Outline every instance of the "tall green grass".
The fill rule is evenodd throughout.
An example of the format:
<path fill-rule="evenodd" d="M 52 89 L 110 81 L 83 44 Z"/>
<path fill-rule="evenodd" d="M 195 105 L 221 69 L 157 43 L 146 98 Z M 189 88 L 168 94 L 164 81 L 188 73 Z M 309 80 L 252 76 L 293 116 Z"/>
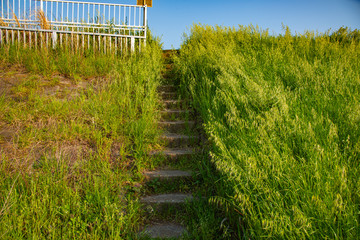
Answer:
<path fill-rule="evenodd" d="M 73 51 L 70 47 L 65 46 L 57 49 L 45 48 L 40 48 L 36 49 L 27 47 L 25 48 L 20 44 L 7 44 L 0 47 L 0 64 L 19 64 L 25 67 L 28 71 L 41 74 L 47 77 L 49 77 L 54 74 L 61 74 L 74 79 L 81 77 L 88 77 L 105 75 L 111 71 L 115 62 L 119 62 L 119 56 L 117 56 L 113 53 L 105 54 L 98 54 L 90 50 L 86 52 Z"/>
<path fill-rule="evenodd" d="M 79 78 L 95 75 L 105 75 L 109 78 L 80 92 L 79 96 L 71 98 L 62 98 L 41 94 L 41 81 L 30 79 L 31 84 L 23 84 L 21 88 L 13 88 L 14 95 L 26 86 L 27 98 L 15 98 L 6 95 L 0 96 L 0 123 L 14 133 L 10 143 L 0 150 L 0 239 L 130 239 L 134 236 L 141 222 L 139 207 L 136 196 L 138 189 L 138 173 L 147 160 L 144 155 L 156 142 L 158 134 L 156 124 L 158 117 L 158 99 L 156 90 L 160 82 L 160 74 L 162 63 L 160 44 L 156 41 L 148 41 L 147 46 L 141 53 L 128 56 L 86 56 L 68 52 L 63 53 L 50 50 L 16 49 L 14 45 L 0 49 L 3 63 L 9 64 L 18 63 L 37 73 L 57 73 L 78 74 Z M 56 70 L 46 69 L 47 64 Z"/>
<path fill-rule="evenodd" d="M 204 127 L 212 143 L 211 157 L 218 170 L 225 175 L 221 183 L 224 187 L 212 201 L 228 209 L 239 238 L 250 239 L 270 238 L 276 239 L 360 239 L 360 55 L 359 32 L 342 28 L 333 34 L 308 32 L 292 35 L 286 26 L 283 35 L 271 36 L 268 32 L 252 26 L 234 28 L 214 27 L 199 25 L 194 25 L 182 44 L 179 57 L 175 60 L 184 92 L 192 97 L 194 106 L 204 121 Z"/>

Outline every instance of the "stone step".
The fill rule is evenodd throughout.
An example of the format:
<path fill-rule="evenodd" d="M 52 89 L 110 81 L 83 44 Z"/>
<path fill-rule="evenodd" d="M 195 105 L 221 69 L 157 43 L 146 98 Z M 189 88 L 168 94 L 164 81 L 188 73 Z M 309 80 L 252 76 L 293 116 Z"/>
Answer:
<path fill-rule="evenodd" d="M 195 153 L 194 149 L 190 148 L 188 148 L 174 149 L 168 148 L 161 151 L 154 151 L 150 152 L 149 156 L 161 156 L 165 157 L 167 161 L 176 162 L 180 161 L 182 159 L 187 158 L 187 159 L 191 158 L 194 154 Z"/>
<path fill-rule="evenodd" d="M 186 231 L 186 230 L 182 225 L 175 223 L 159 223 L 155 222 L 150 225 L 146 227 L 145 228 L 140 234 L 141 237 L 160 238 L 160 239 L 173 238 L 180 238 Z"/>
<path fill-rule="evenodd" d="M 180 120 L 180 119 L 184 120 L 190 117 L 191 112 L 188 110 L 176 110 L 166 109 L 162 111 L 160 111 L 162 118 L 162 119 L 167 120 Z"/>
<path fill-rule="evenodd" d="M 158 92 L 175 92 L 177 91 L 177 87 L 173 85 L 162 85 L 158 87 Z"/>
<path fill-rule="evenodd" d="M 167 194 L 162 194 L 147 196 L 140 199 L 140 203 L 142 203 L 147 211 L 151 213 L 151 212 L 155 212 L 157 214 L 163 215 L 167 215 L 181 212 L 182 209 L 184 209 L 184 205 L 185 203 L 193 200 L 193 196 L 191 194 L 187 193 L 171 193 Z"/>
<path fill-rule="evenodd" d="M 184 101 L 182 100 L 162 100 L 163 104 L 166 109 L 181 109 L 183 104 L 184 104 Z"/>
<path fill-rule="evenodd" d="M 171 133 L 166 133 L 160 137 L 166 143 L 163 145 L 172 148 L 177 148 L 186 147 L 194 145 L 198 141 L 199 137 L 197 136 L 191 136 L 179 134 Z"/>
<path fill-rule="evenodd" d="M 192 174 L 190 171 L 172 170 L 157 170 L 153 171 L 145 171 L 144 174 L 147 179 L 152 180 L 157 179 L 169 181 L 173 181 L 181 179 L 190 179 L 192 178 Z"/>
<path fill-rule="evenodd" d="M 171 92 L 161 91 L 163 92 L 159 92 L 162 99 L 165 100 L 177 100 L 178 98 L 178 94 L 175 92 Z"/>
<path fill-rule="evenodd" d="M 182 204 L 186 202 L 186 201 L 190 201 L 194 198 L 193 197 L 191 194 L 185 193 L 170 193 L 168 194 L 162 194 L 154 195 L 143 197 L 140 201 L 141 203 L 148 204 Z"/>
<path fill-rule="evenodd" d="M 166 129 L 168 132 L 177 133 L 183 132 L 186 131 L 190 131 L 194 129 L 195 125 L 195 121 L 162 121 L 164 122 L 159 122 L 158 124 L 162 129 Z"/>

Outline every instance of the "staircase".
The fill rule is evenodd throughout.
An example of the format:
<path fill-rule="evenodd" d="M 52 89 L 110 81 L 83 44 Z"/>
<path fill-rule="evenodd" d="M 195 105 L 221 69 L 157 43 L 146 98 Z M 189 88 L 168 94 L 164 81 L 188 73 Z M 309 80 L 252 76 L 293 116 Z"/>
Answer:
<path fill-rule="evenodd" d="M 157 125 L 164 131 L 161 140 L 164 148 L 160 151 L 151 152 L 149 155 L 155 159 L 159 158 L 163 160 L 161 165 L 156 170 L 143 172 L 149 185 L 156 185 L 158 189 L 154 190 L 142 197 L 140 201 L 144 205 L 144 210 L 147 214 L 147 223 L 141 231 L 140 236 L 148 238 L 164 239 L 171 238 L 179 239 L 186 231 L 186 227 L 183 223 L 178 221 L 177 216 L 183 214 L 184 204 L 194 199 L 191 191 L 191 187 L 185 188 L 183 186 L 189 186 L 193 180 L 194 170 L 186 169 L 187 163 L 191 161 L 196 152 L 196 148 L 199 144 L 199 134 L 196 133 L 196 122 L 194 119 L 194 115 L 186 105 L 183 100 L 179 100 L 176 87 L 170 83 L 161 87 L 157 90 L 162 98 L 163 108 L 161 112 L 162 119 Z"/>

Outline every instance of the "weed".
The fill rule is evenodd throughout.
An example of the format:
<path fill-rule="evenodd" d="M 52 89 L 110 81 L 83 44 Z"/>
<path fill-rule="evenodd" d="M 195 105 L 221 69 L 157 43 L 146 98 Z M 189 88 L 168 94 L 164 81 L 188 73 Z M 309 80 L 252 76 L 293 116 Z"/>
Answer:
<path fill-rule="evenodd" d="M 204 121 L 205 130 L 212 143 L 211 155 L 216 167 L 224 176 L 218 183 L 222 187 L 217 188 L 217 197 L 213 198 L 213 202 L 228 210 L 228 219 L 233 222 L 233 229 L 239 237 L 255 239 L 263 238 L 282 239 L 314 239 L 325 238 L 356 239 L 360 237 L 359 212 L 359 157 L 360 121 L 359 117 L 360 87 L 359 82 L 360 72 L 360 47 L 356 31 L 351 32 L 347 29 L 341 29 L 333 35 L 308 32 L 292 36 L 288 27 L 284 27 L 284 35 L 274 36 L 253 26 L 233 28 L 215 27 L 194 25 L 182 45 L 179 57 L 175 57 L 175 63 L 181 78 L 182 93 L 192 96 L 194 106 Z M 244 229 L 236 227 L 240 216 L 242 220 Z"/>
<path fill-rule="evenodd" d="M 86 56 L 75 53 L 19 48 L 14 45 L 0 48 L 2 62 L 11 63 L 19 63 L 35 74 L 13 87 L 10 95 L 0 95 L 0 116 L 1 124 L 14 132 L 10 140 L 2 139 L 0 151 L 0 239 L 33 239 L 44 238 L 67 239 L 73 238 L 82 239 L 121 239 L 128 238 L 136 232 L 141 222 L 136 187 L 138 176 L 138 171 L 141 171 L 141 163 L 149 160 L 140 157 L 156 143 L 158 132 L 156 127 L 158 103 L 156 90 L 160 82 L 160 71 L 162 63 L 159 43 L 155 41 L 147 44 L 147 48 L 140 53 L 125 57 L 116 56 Z M 60 79 L 51 75 L 59 72 L 70 77 L 72 81 L 77 82 L 91 76 L 100 76 L 107 75 L 108 80 L 90 84 L 71 98 L 62 99 L 55 94 L 43 94 L 40 88 L 60 85 Z M 124 171 L 131 160 L 133 169 Z M 47 74 L 46 80 L 39 76 Z M 13 95 L 21 96 L 15 99 Z"/>

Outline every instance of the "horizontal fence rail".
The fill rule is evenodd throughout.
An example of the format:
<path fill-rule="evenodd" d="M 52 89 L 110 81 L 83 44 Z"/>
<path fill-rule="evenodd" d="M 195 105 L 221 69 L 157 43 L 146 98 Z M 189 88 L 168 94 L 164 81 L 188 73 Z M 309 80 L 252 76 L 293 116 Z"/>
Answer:
<path fill-rule="evenodd" d="M 22 42 L 26 45 L 35 47 L 45 45 L 55 47 L 61 45 L 67 44 L 77 49 L 93 48 L 95 50 L 105 51 L 119 50 L 123 51 L 140 49 L 142 43 L 145 44 L 147 27 L 147 7 L 143 6 L 107 3 L 72 1 L 50 0 L 0 0 L 0 44 L 7 42 Z"/>

